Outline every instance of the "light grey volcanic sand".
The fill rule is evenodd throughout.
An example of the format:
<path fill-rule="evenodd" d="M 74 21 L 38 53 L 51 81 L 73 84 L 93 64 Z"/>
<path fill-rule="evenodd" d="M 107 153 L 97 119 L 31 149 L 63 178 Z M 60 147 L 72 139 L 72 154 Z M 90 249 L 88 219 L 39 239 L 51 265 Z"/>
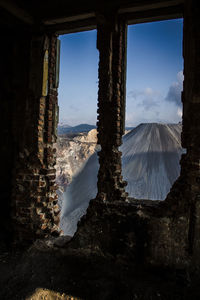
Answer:
<path fill-rule="evenodd" d="M 166 124 L 148 123 L 146 124 L 141 124 L 123 137 L 123 145 L 119 148 L 122 152 L 122 171 L 124 179 L 128 182 L 126 189 L 130 196 L 139 199 L 164 200 L 174 182 L 180 174 L 180 168 L 179 161 L 183 150 L 181 146 L 181 132 L 182 128 L 181 124 Z M 97 191 L 97 176 L 99 165 L 97 155 L 95 152 L 88 160 L 84 166 L 73 180 L 66 192 L 62 209 L 60 226 L 64 232 L 64 234 L 73 235 L 76 230 L 78 221 L 85 212 L 91 199 L 95 198 Z"/>

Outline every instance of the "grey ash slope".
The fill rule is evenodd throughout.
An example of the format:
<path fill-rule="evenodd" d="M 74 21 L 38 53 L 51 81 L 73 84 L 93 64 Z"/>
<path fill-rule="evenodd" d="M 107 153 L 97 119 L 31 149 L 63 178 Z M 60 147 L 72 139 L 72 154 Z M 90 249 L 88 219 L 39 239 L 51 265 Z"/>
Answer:
<path fill-rule="evenodd" d="M 173 183 L 179 175 L 180 171 L 179 161 L 183 150 L 181 146 L 181 124 L 165 124 L 149 123 L 140 125 L 123 137 L 123 145 L 121 146 L 122 156 L 122 171 L 124 179 L 128 182 L 126 190 L 129 194 L 129 197 L 140 199 L 164 200 Z M 61 223 L 61 227 L 66 235 L 73 235 L 76 229 L 76 225 L 78 220 L 85 212 L 90 200 L 96 197 L 97 189 L 97 184 L 98 161 L 97 155 L 95 152 L 88 160 L 84 166 L 73 180 L 66 192 L 65 199 L 62 210 Z"/>
<path fill-rule="evenodd" d="M 67 189 L 64 195 L 64 200 L 61 212 L 60 226 L 66 235 L 72 235 L 75 233 L 78 221 L 85 213 L 89 203 L 89 201 L 95 197 L 97 193 L 97 175 L 99 166 L 98 161 L 97 155 L 95 152 L 87 161 L 85 165 L 80 171 L 73 179 L 71 183 Z"/>
<path fill-rule="evenodd" d="M 172 185 L 180 173 L 180 165 L 179 163 L 180 157 L 183 152 L 181 145 L 181 131 L 182 129 L 181 124 L 164 124 L 151 123 L 147 124 L 142 124 L 123 137 L 123 145 L 121 146 L 122 156 L 122 167 L 124 180 L 128 181 L 128 185 L 126 189 L 130 197 L 141 199 L 164 200 Z"/>

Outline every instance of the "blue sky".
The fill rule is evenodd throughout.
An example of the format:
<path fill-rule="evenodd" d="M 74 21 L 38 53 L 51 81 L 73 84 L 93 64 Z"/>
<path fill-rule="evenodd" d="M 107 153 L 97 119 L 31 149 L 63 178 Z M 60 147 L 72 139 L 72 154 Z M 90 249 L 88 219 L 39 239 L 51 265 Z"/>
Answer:
<path fill-rule="evenodd" d="M 127 86 L 126 109 L 126 126 L 135 126 L 142 122 L 177 122 L 181 120 L 181 116 L 182 108 L 180 98 L 183 76 L 182 72 L 183 68 L 182 47 L 182 28 L 183 24 L 182 19 L 148 23 L 128 26 L 127 68 Z M 60 36 L 61 46 L 60 82 L 59 91 L 60 123 L 65 123 L 70 125 L 74 125 L 82 123 L 95 124 L 96 120 L 98 79 L 98 60 L 99 56 L 96 46 L 96 30 L 91 31 L 71 34 Z"/>

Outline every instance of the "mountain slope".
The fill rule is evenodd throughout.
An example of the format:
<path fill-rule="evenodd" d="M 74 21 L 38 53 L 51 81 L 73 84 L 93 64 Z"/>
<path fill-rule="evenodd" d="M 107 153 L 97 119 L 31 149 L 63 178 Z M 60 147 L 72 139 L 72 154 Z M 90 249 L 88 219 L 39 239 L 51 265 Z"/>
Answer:
<path fill-rule="evenodd" d="M 121 146 L 122 156 L 122 166 L 124 181 L 125 179 L 128 183 L 126 190 L 128 192 L 130 197 L 142 199 L 160 200 L 164 200 L 172 185 L 180 173 L 180 166 L 179 161 L 182 153 L 181 142 L 181 124 L 162 124 L 150 123 L 148 124 L 142 124 L 123 137 L 123 145 Z"/>
<path fill-rule="evenodd" d="M 180 169 L 179 161 L 183 150 L 181 147 L 181 124 L 162 124 L 150 123 L 140 125 L 123 137 L 123 145 L 121 146 L 122 156 L 122 171 L 124 179 L 128 181 L 127 191 L 130 197 L 141 199 L 164 200 L 173 183 L 179 175 Z M 65 234 L 71 235 L 75 232 L 78 219 L 84 214 L 90 200 L 96 196 L 97 190 L 97 175 L 99 167 L 97 155 L 95 152 L 89 159 L 85 165 L 73 180 L 66 192 L 65 199 L 62 210 L 61 223 L 61 227 Z"/>

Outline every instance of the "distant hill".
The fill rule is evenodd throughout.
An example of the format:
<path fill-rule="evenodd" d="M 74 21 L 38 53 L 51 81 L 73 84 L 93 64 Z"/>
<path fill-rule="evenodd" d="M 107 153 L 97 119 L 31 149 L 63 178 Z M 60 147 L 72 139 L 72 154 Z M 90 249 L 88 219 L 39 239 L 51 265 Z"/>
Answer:
<path fill-rule="evenodd" d="M 96 126 L 94 125 L 84 124 L 80 124 L 75 126 L 63 125 L 58 125 L 58 133 L 59 135 L 63 134 L 74 133 L 78 133 L 89 132 L 91 130 L 96 128 Z"/>
<path fill-rule="evenodd" d="M 73 127 L 63 122 L 62 122 L 58 124 L 60 125 L 59 126 L 64 128 L 71 127 Z"/>
<path fill-rule="evenodd" d="M 125 130 L 131 130 L 135 128 L 136 127 L 125 127 Z"/>
<path fill-rule="evenodd" d="M 86 124 L 80 124 L 75 126 L 71 126 L 66 124 L 60 124 L 62 125 L 58 125 L 58 135 L 75 133 L 79 133 L 88 132 L 93 129 L 94 129 L 98 128 L 94 125 Z M 127 130 L 131 130 L 135 127 L 128 127 L 124 128 Z"/>

